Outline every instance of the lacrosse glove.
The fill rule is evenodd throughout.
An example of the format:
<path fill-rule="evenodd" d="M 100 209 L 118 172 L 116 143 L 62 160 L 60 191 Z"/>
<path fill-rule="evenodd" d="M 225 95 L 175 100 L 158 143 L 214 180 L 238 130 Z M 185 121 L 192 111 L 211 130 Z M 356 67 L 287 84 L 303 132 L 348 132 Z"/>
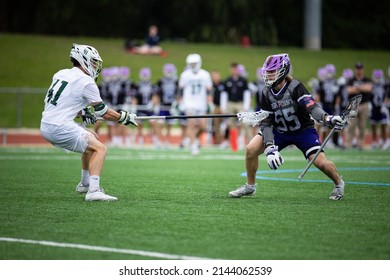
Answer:
<path fill-rule="evenodd" d="M 126 111 L 120 111 L 121 116 L 120 117 L 118 120 L 118 123 L 120 123 L 124 125 L 132 125 L 137 127 L 138 125 L 135 119 L 137 116 L 136 114 L 130 113 Z"/>
<path fill-rule="evenodd" d="M 336 115 L 327 115 L 325 118 L 325 125 L 330 128 L 334 128 L 337 130 L 342 130 L 346 122 L 346 121 L 341 118 L 343 117 Z"/>
<path fill-rule="evenodd" d="M 97 120 L 95 113 L 93 113 L 89 107 L 87 107 L 82 110 L 82 120 L 85 125 L 88 125 L 95 124 Z"/>
<path fill-rule="evenodd" d="M 265 152 L 267 159 L 268 166 L 272 169 L 275 170 L 279 167 L 284 163 L 284 160 L 280 153 L 278 151 L 278 146 L 272 145 L 266 148 L 264 152 Z"/>

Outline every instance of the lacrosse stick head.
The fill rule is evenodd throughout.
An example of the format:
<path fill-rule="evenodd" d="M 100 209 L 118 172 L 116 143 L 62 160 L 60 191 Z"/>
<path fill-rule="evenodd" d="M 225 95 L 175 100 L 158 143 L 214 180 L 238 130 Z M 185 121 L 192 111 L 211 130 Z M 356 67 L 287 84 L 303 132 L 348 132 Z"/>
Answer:
<path fill-rule="evenodd" d="M 265 119 L 269 116 L 269 112 L 265 111 L 258 111 L 256 112 L 241 112 L 237 114 L 238 120 L 246 124 L 255 127 L 253 126 L 259 125 L 261 121 Z"/>
<path fill-rule="evenodd" d="M 359 105 L 362 99 L 362 95 L 360 93 L 359 95 L 355 96 L 350 99 L 348 104 L 346 108 L 342 113 L 342 118 L 346 120 L 354 118 L 357 116 L 358 108 Z"/>

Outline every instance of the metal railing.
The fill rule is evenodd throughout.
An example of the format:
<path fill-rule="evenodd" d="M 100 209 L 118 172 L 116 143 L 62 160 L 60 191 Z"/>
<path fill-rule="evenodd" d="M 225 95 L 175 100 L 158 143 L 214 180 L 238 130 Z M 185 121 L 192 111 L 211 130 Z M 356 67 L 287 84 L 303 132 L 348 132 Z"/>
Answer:
<path fill-rule="evenodd" d="M 17 104 L 16 108 L 17 118 L 17 127 L 20 128 L 22 124 L 22 95 L 31 94 L 42 94 L 47 92 L 47 88 L 40 88 L 20 87 L 21 88 L 13 87 L 0 87 L 0 94 L 16 94 L 17 98 Z"/>

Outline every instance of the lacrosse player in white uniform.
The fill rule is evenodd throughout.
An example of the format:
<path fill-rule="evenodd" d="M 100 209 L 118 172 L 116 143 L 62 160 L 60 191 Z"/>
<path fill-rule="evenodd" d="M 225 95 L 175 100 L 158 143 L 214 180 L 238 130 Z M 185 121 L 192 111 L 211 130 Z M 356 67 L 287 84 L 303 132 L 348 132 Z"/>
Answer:
<path fill-rule="evenodd" d="M 187 69 L 180 75 L 179 84 L 179 89 L 182 90 L 182 94 L 181 105 L 186 115 L 199 115 L 207 113 L 209 107 L 212 103 L 212 98 L 210 94 L 212 83 L 211 77 L 209 72 L 201 68 L 201 56 L 198 54 L 189 54 L 186 59 Z M 188 119 L 187 124 L 187 134 L 190 139 L 191 147 L 191 153 L 195 155 L 199 154 L 200 136 L 205 131 L 206 125 L 206 119 Z"/>
<path fill-rule="evenodd" d="M 82 154 L 82 170 L 81 181 L 76 187 L 76 191 L 80 193 L 86 193 L 85 201 L 114 201 L 118 198 L 106 194 L 100 185 L 100 177 L 103 166 L 107 148 L 97 139 L 98 135 L 73 120 L 78 116 L 82 116 L 83 124 L 91 124 L 95 123 L 97 117 L 101 117 L 107 120 L 116 121 L 124 125 L 130 125 L 137 126 L 135 119 L 137 116 L 126 111 L 117 112 L 109 108 L 101 99 L 98 88 L 96 84 L 96 80 L 102 69 L 102 60 L 97 50 L 91 46 L 74 44 L 73 45 L 70 52 L 70 59 L 74 67 L 70 69 L 63 69 L 54 74 L 53 79 L 44 101 L 45 107 L 42 116 L 40 129 L 43 137 L 49 142 L 56 146 L 70 151 L 77 152 Z M 94 110 L 85 110 L 86 106 L 92 106 Z"/>

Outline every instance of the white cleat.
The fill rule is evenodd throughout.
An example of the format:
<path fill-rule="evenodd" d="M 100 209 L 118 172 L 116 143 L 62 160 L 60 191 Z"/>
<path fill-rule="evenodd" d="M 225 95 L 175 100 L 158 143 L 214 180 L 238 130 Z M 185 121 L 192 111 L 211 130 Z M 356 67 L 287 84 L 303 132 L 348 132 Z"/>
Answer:
<path fill-rule="evenodd" d="M 88 186 L 85 186 L 80 182 L 76 187 L 75 191 L 79 193 L 87 193 L 89 188 Z"/>
<path fill-rule="evenodd" d="M 119 199 L 116 197 L 105 194 L 103 190 L 101 189 L 99 190 L 94 192 L 90 192 L 88 191 L 85 197 L 85 201 L 116 201 Z"/>
<path fill-rule="evenodd" d="M 341 200 L 343 198 L 344 194 L 344 190 L 345 184 L 343 180 L 342 183 L 339 185 L 335 186 L 333 191 L 329 197 L 330 200 Z"/>
<path fill-rule="evenodd" d="M 200 154 L 200 152 L 199 148 L 197 144 L 193 144 L 191 147 L 191 153 L 194 157 L 195 156 Z"/>
<path fill-rule="evenodd" d="M 256 191 L 256 185 L 251 186 L 251 185 L 244 184 L 234 191 L 229 192 L 229 195 L 230 197 L 239 198 L 243 196 L 251 196 L 255 195 Z"/>

